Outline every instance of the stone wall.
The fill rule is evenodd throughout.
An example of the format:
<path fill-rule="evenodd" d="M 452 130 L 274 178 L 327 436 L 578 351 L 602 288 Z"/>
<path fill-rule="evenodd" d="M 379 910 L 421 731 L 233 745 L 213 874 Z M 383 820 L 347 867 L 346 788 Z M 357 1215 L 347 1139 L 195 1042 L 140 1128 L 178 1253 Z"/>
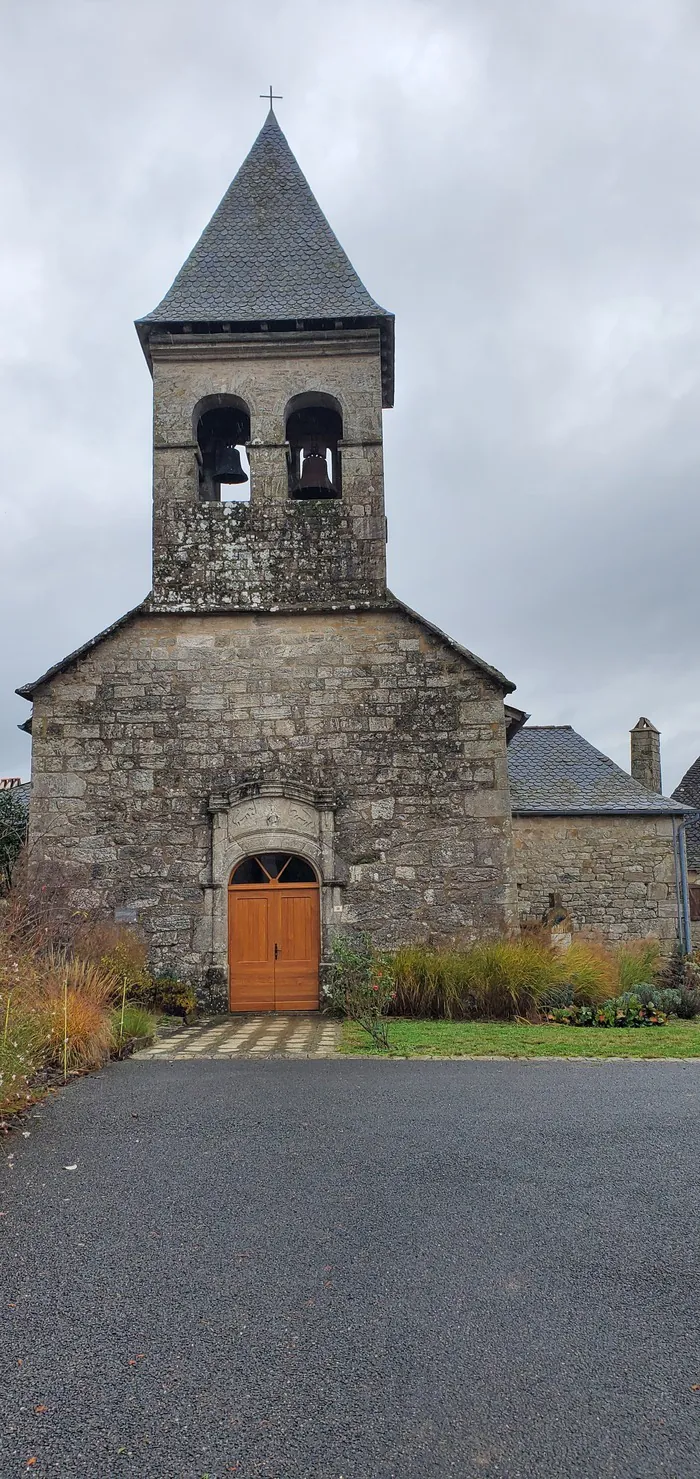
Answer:
<path fill-rule="evenodd" d="M 151 342 L 154 379 L 154 457 L 153 602 L 169 610 L 200 610 L 225 607 L 257 608 L 381 599 L 386 577 L 382 442 L 381 357 L 378 331 L 368 329 L 319 333 L 154 337 Z M 289 499 L 284 414 L 295 396 L 330 396 L 342 414 L 343 436 L 340 446 L 342 499 L 299 503 Z M 224 395 L 244 403 L 250 413 L 251 504 L 203 502 L 200 497 L 195 433 L 201 407 Z"/>
<path fill-rule="evenodd" d="M 670 942 L 677 937 L 677 915 L 672 818 L 666 817 L 611 816 L 607 817 L 574 817 L 514 816 L 513 835 L 518 904 L 521 921 L 541 918 L 551 891 L 561 891 L 575 929 L 600 933 L 614 940 L 653 935 Z"/>
<path fill-rule="evenodd" d="M 169 610 L 266 609 L 284 606 L 376 601 L 384 595 L 383 574 L 385 527 L 383 516 L 369 514 L 367 507 L 349 509 L 346 500 L 280 501 L 269 506 L 231 502 L 184 505 L 171 503 L 161 517 L 154 561 L 153 605 Z"/>
<path fill-rule="evenodd" d="M 225 944 L 212 925 L 231 855 L 216 842 L 219 812 L 235 810 L 239 796 L 278 787 L 280 795 L 312 797 L 295 805 L 300 816 L 318 795 L 321 883 L 330 892 L 324 912 L 326 949 L 331 929 L 360 925 L 385 945 L 412 938 L 474 936 L 502 928 L 514 919 L 509 870 L 511 838 L 502 693 L 497 683 L 402 611 L 389 609 L 319 615 L 138 615 L 35 694 L 30 848 L 33 865 L 45 863 L 71 874 L 76 902 L 91 908 L 133 908 L 149 937 L 156 967 L 196 976 L 225 966 Z M 331 879 L 323 871 L 331 817 L 333 826 Z M 271 826 L 279 826 L 280 807 L 270 806 Z"/>

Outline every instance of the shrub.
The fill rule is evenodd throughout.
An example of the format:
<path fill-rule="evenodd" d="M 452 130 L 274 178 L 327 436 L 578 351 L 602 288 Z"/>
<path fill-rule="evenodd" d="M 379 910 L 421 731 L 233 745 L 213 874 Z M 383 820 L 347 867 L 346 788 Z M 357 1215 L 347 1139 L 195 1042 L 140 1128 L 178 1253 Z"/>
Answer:
<path fill-rule="evenodd" d="M 154 1011 L 188 1019 L 197 1012 L 197 999 L 195 989 L 189 984 L 169 975 L 164 975 L 152 979 L 147 986 L 130 990 L 130 999 L 138 1002 Z"/>
<path fill-rule="evenodd" d="M 656 984 L 663 989 L 673 989 L 687 992 L 700 997 L 700 966 L 695 958 L 686 956 L 679 942 L 676 942 L 671 953 L 661 964 L 656 973 Z"/>
<path fill-rule="evenodd" d="M 556 1008 L 548 1013 L 548 1020 L 564 1025 L 584 1027 L 623 1028 L 658 1026 L 664 1025 L 667 1019 L 663 1011 L 657 1010 L 652 1003 L 646 1005 L 632 993 L 626 993 L 626 999 L 614 998 L 598 1005 L 582 1003 L 574 1003 L 561 1008 Z"/>
<path fill-rule="evenodd" d="M 26 838 L 28 818 L 28 805 L 25 791 L 18 788 L 11 788 L 0 792 L 0 895 L 10 892 L 13 873 Z"/>
<path fill-rule="evenodd" d="M 73 954 L 102 967 L 118 981 L 121 991 L 126 983 L 127 993 L 132 996 L 139 990 L 147 990 L 152 983 L 147 961 L 147 949 L 144 939 L 136 930 L 108 921 L 84 923 L 76 931 L 73 943 Z"/>
<path fill-rule="evenodd" d="M 332 943 L 332 957 L 324 986 L 324 995 L 329 1009 L 357 1023 L 366 1031 L 377 1046 L 386 1050 L 390 1046 L 386 1013 L 394 995 L 393 978 L 387 957 L 376 951 L 365 934 L 354 937 L 337 936 Z"/>
<path fill-rule="evenodd" d="M 683 989 L 665 988 L 645 983 L 639 985 L 635 991 L 621 993 L 616 1002 L 624 1007 L 631 999 L 638 999 L 646 1006 L 650 1006 L 665 1014 L 687 1019 L 695 1017 L 700 1011 L 700 1000 L 696 993 Z"/>

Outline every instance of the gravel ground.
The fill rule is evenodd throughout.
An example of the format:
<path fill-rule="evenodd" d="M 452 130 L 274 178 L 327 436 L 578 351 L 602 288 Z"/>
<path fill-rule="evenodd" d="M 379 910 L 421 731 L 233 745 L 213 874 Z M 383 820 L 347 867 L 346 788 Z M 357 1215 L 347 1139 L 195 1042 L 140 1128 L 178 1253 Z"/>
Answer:
<path fill-rule="evenodd" d="M 700 1460 L 700 1372 L 697 1187 L 700 1152 L 700 1064 L 536 1062 L 210 1061 L 117 1063 L 52 1098 L 2 1148 L 14 1156 L 0 1196 L 2 1268 L 0 1475 L 98 1476 L 102 1479 L 374 1479 L 431 1479 L 435 1476 L 540 1476 L 544 1479 L 698 1479 Z"/>

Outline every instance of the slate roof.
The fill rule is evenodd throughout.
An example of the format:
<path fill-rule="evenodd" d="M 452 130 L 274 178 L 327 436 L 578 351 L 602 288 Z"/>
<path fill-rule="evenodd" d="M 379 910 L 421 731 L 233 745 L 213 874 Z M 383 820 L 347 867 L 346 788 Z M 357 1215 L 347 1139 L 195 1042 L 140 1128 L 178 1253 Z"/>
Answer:
<path fill-rule="evenodd" d="M 28 816 L 31 791 L 31 782 L 24 782 L 19 785 L 7 789 L 3 789 L 0 794 L 10 794 L 21 806 L 24 811 Z"/>
<path fill-rule="evenodd" d="M 687 822 L 686 829 L 686 838 L 688 866 L 693 870 L 700 870 L 700 756 L 685 774 L 673 794 L 674 799 L 687 804 L 698 810 L 698 815 Z"/>
<path fill-rule="evenodd" d="M 332 230 L 314 196 L 271 109 L 249 153 L 200 238 L 157 309 L 137 321 L 137 330 L 146 349 L 150 327 L 225 322 L 233 325 L 345 319 L 375 321 L 380 328 L 385 366 L 385 404 L 393 403 L 393 317 L 370 296 Z"/>
<path fill-rule="evenodd" d="M 681 815 L 686 811 L 682 803 L 650 792 L 569 726 L 543 727 L 526 725 L 513 738 L 508 749 L 508 763 L 513 814 L 568 815 Z"/>

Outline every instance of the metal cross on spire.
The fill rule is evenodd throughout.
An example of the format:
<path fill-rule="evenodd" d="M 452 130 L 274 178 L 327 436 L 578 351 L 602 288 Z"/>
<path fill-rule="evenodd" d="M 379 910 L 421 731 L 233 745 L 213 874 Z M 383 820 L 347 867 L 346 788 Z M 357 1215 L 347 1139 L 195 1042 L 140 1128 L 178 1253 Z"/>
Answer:
<path fill-rule="evenodd" d="M 273 100 L 282 100 L 282 95 L 274 95 L 272 85 L 270 85 L 268 93 L 259 95 L 261 99 L 267 99 L 269 102 L 270 110 L 273 110 Z"/>

